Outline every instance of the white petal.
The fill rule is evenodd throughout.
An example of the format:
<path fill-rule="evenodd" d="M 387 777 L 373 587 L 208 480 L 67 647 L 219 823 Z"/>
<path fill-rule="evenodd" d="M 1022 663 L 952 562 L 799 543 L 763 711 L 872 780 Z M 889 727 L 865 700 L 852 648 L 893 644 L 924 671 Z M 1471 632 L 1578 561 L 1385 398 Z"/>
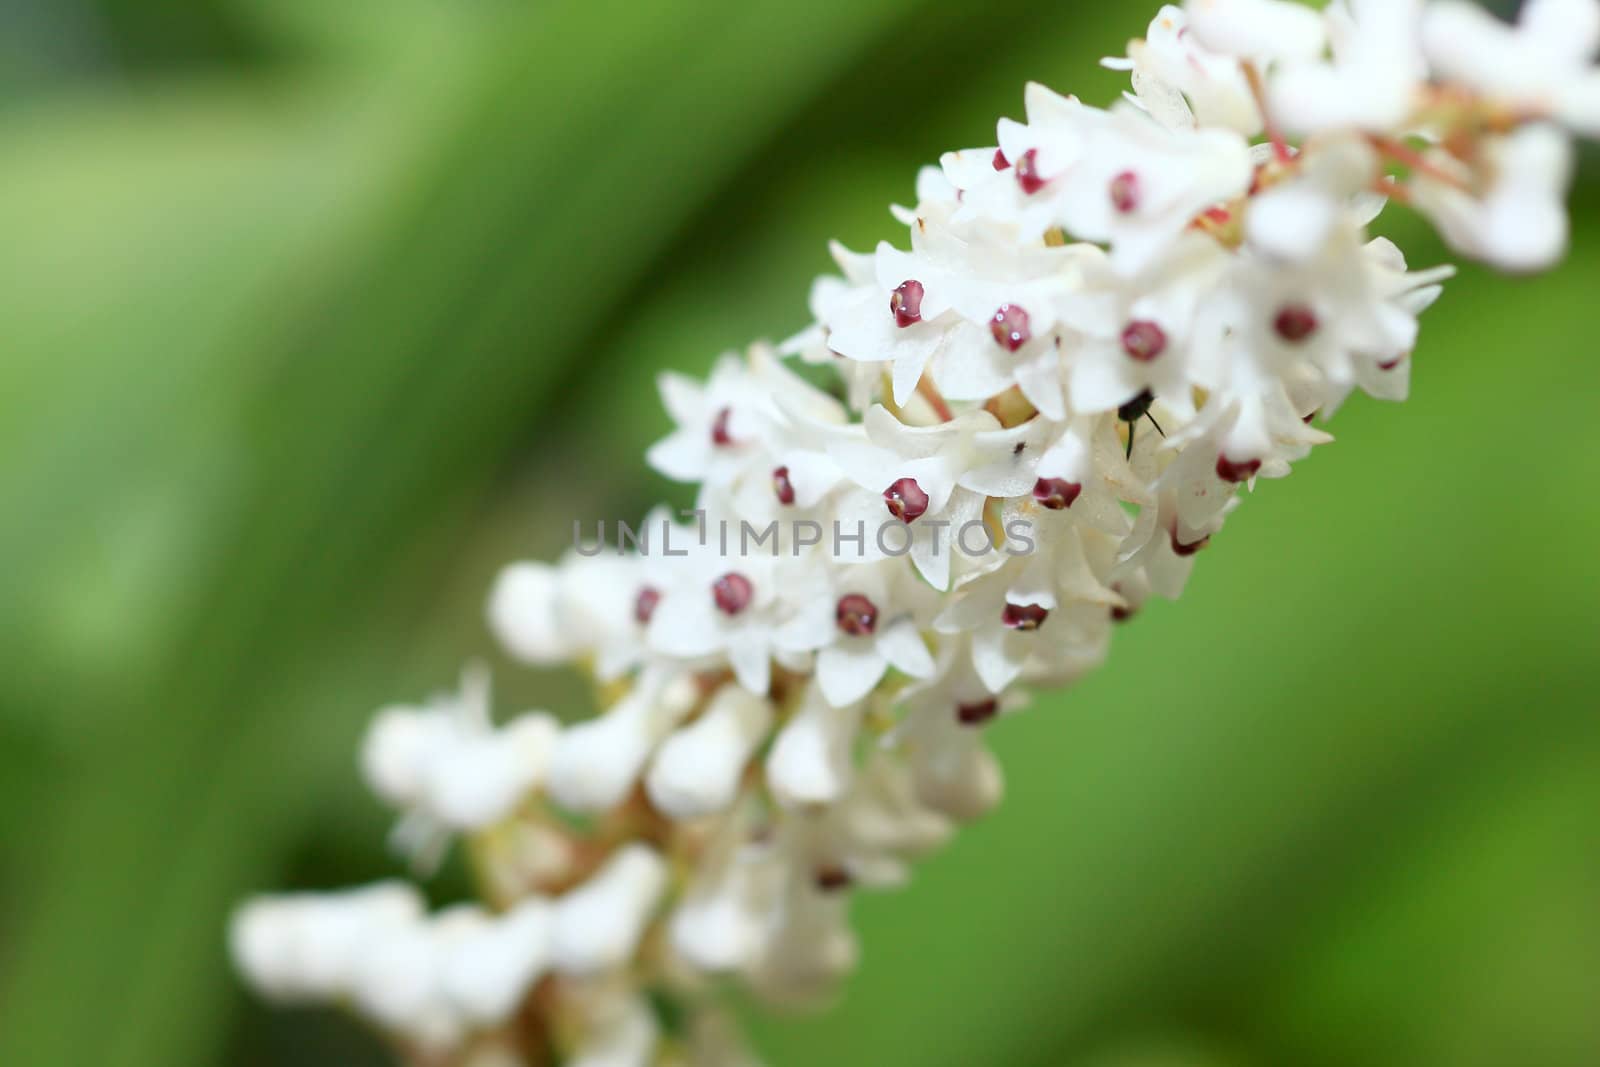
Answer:
<path fill-rule="evenodd" d="M 872 690 L 882 678 L 887 668 L 887 662 L 871 639 L 845 637 L 818 652 L 816 664 L 817 680 L 824 697 L 835 706 L 849 705 L 859 700 Z"/>
<path fill-rule="evenodd" d="M 488 620 L 491 631 L 504 648 L 515 658 L 532 664 L 552 664 L 568 658 L 575 652 L 570 637 L 561 627 L 556 609 L 560 580 L 559 569 L 543 563 L 515 563 L 503 569 L 496 580 L 488 602 Z"/>
<path fill-rule="evenodd" d="M 443 991 L 461 1012 L 474 1023 L 488 1027 L 507 1020 L 545 969 L 553 922 L 552 911 L 546 899 L 534 897 L 523 900 L 494 923 L 472 933 L 450 949 L 442 971 Z"/>
<path fill-rule="evenodd" d="M 850 753 L 860 716 L 859 708 L 836 708 L 829 705 L 819 691 L 813 690 L 799 713 L 794 716 L 778 736 L 766 765 L 769 784 L 776 799 L 786 807 L 827 804 L 841 798 L 849 784 L 852 772 Z"/>
<path fill-rule="evenodd" d="M 893 667 L 903 673 L 916 678 L 926 678 L 934 673 L 935 663 L 915 622 L 909 619 L 901 619 L 888 626 L 877 638 L 878 649 Z"/>
<path fill-rule="evenodd" d="M 623 845 L 592 879 L 558 899 L 554 906 L 550 956 L 555 967 L 565 973 L 579 976 L 612 970 L 628 963 L 666 885 L 666 864 L 656 852 L 643 844 Z"/>
<path fill-rule="evenodd" d="M 700 717 L 668 738 L 656 755 L 646 781 L 653 803 L 673 819 L 688 819 L 724 810 L 732 801 L 748 758 L 765 738 L 773 717 L 770 702 L 737 686 L 724 686 Z"/>

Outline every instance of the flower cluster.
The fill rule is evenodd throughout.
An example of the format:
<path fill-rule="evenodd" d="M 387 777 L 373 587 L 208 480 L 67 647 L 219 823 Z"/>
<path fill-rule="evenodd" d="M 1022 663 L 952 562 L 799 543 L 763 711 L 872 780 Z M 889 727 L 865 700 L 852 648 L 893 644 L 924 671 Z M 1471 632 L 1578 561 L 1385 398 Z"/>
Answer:
<path fill-rule="evenodd" d="M 488 903 L 426 916 L 414 892 L 393 887 L 255 902 L 238 913 L 233 940 L 241 970 L 269 996 L 351 1003 L 419 1064 L 748 1064 L 717 1003 L 715 982 L 731 976 L 774 1002 L 807 1002 L 827 993 L 857 959 L 846 911 L 851 889 L 900 885 L 913 861 L 1000 800 L 1001 776 L 984 729 L 1037 687 L 1066 685 L 1105 658 L 1112 632 L 1151 597 L 1177 597 L 1199 553 L 1257 478 L 1278 478 L 1329 436 L 1316 427 L 1355 391 L 1403 400 L 1419 321 L 1450 268 L 1410 271 L 1400 249 L 1367 228 L 1390 200 L 1414 206 L 1458 252 L 1518 272 L 1550 266 L 1564 250 L 1571 133 L 1600 134 L 1600 1 L 1531 0 L 1514 27 L 1456 0 L 1350 0 L 1321 12 L 1281 0 L 1193 0 L 1160 10 L 1145 36 L 1105 65 L 1131 72 L 1132 92 L 1105 110 L 1030 84 L 1024 121 L 1001 120 L 996 144 L 948 153 L 918 176 L 914 206 L 894 208 L 909 245 L 832 251 L 840 273 L 814 284 L 811 328 L 782 344 L 724 357 L 704 383 L 668 373 L 659 386 L 676 428 L 647 454 L 658 472 L 698 487 L 692 514 L 656 513 L 626 533 L 630 548 L 578 544 L 560 564 L 512 564 L 491 593 L 489 621 L 511 655 L 530 664 L 578 664 L 593 674 L 603 713 L 568 725 L 536 712 L 495 727 L 480 676 L 429 707 L 381 711 L 364 742 L 362 770 L 375 792 L 403 813 L 396 840 L 425 865 L 464 833 Z"/>

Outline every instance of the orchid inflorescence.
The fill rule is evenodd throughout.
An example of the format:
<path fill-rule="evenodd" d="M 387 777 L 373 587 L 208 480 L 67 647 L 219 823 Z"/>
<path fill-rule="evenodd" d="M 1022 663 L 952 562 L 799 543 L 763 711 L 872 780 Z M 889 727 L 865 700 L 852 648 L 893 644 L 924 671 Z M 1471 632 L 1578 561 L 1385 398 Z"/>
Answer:
<path fill-rule="evenodd" d="M 1329 436 L 1317 427 L 1357 389 L 1385 400 L 1406 397 L 1419 313 L 1435 300 L 1450 267 L 1411 272 L 1399 248 L 1366 228 L 1390 200 L 1414 207 L 1458 253 L 1519 273 L 1551 266 L 1565 249 L 1573 134 L 1600 135 L 1600 0 L 1530 0 L 1513 26 L 1459 0 L 1347 0 L 1321 12 L 1280 0 L 1197 0 L 1165 9 L 1110 67 L 1131 72 L 1132 91 L 1106 111 L 1029 84 L 1025 122 L 1000 120 L 997 145 L 952 152 L 918 175 L 915 207 L 892 209 L 909 230 L 909 249 L 832 250 L 840 272 L 812 288 L 813 327 L 780 345 L 723 357 L 704 384 L 667 373 L 660 390 L 677 428 L 648 451 L 654 469 L 699 488 L 693 517 L 658 512 L 630 532 L 633 548 L 580 545 L 560 563 L 508 566 L 490 596 L 490 624 L 511 655 L 530 664 L 579 664 L 593 675 L 602 714 L 569 724 L 537 711 L 495 726 L 482 670 L 470 668 L 458 694 L 379 713 L 364 741 L 360 766 L 374 792 L 403 812 L 395 838 L 424 867 L 464 834 L 486 899 L 430 915 L 407 884 L 251 901 L 236 914 L 231 937 L 238 968 L 268 997 L 349 1004 L 418 1066 L 752 1064 L 718 998 L 727 978 L 774 1002 L 821 998 L 857 961 L 846 911 L 851 890 L 900 885 L 913 861 L 1000 800 L 1001 776 L 984 728 L 1025 704 L 1026 688 L 1066 685 L 1104 659 L 1112 631 L 1151 597 L 1176 598 L 1201 550 L 1256 479 L 1280 477 Z"/>

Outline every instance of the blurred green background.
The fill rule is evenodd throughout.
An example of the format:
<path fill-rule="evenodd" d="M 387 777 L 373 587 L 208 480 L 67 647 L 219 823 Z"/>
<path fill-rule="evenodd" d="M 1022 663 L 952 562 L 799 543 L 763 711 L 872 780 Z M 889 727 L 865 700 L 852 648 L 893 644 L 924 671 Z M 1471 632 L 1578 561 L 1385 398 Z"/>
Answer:
<path fill-rule="evenodd" d="M 670 488 L 645 475 L 641 448 L 665 429 L 651 381 L 660 366 L 702 370 L 721 349 L 796 330 L 831 235 L 861 247 L 895 232 L 883 206 L 910 197 L 914 167 L 947 147 L 986 143 L 1029 77 L 1107 103 L 1119 81 L 1092 64 L 1143 30 L 1153 3 L 861 0 L 835 4 L 526 0 L 6 0 L 0 4 L 0 979 L 0 1063 L 9 1067 L 365 1064 L 383 1062 L 360 1030 L 334 1015 L 254 1006 L 227 973 L 222 934 L 228 904 L 250 890 L 366 881 L 398 870 L 382 845 L 388 820 L 354 776 L 353 746 L 372 707 L 451 684 L 461 659 L 490 651 L 479 606 L 502 561 L 560 551 L 572 515 L 633 514 Z M 1122 634 L 1107 670 L 994 731 L 1010 776 L 1006 805 L 925 866 L 911 890 L 859 901 L 866 964 L 839 1007 L 822 1017 L 763 1020 L 757 1036 L 772 1064 L 1148 1067 L 1589 1067 L 1600 1062 L 1600 523 L 1595 294 L 1600 268 L 1600 168 L 1590 156 L 1574 200 L 1575 247 L 1566 267 L 1533 281 L 1466 271 L 1427 318 L 1408 405 L 1354 401 L 1332 426 L 1342 442 L 1256 494 L 1204 556 L 1183 602 L 1153 607 Z M 584 708 L 574 680 L 511 670 L 495 658 L 505 704 Z M 1403 217 L 1392 226 L 1418 265 L 1444 258 L 1437 243 Z"/>

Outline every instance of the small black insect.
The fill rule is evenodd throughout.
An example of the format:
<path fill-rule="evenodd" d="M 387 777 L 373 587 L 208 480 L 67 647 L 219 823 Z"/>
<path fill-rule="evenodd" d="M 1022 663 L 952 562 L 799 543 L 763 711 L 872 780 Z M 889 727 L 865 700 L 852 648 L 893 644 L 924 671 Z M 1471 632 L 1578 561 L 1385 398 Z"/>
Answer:
<path fill-rule="evenodd" d="M 1118 419 L 1128 424 L 1129 428 L 1125 454 L 1125 458 L 1130 460 L 1135 438 L 1135 425 L 1140 418 L 1148 418 L 1159 433 L 1164 437 L 1164 431 L 1150 411 L 1155 399 L 1154 395 L 1148 388 L 1117 408 Z"/>

